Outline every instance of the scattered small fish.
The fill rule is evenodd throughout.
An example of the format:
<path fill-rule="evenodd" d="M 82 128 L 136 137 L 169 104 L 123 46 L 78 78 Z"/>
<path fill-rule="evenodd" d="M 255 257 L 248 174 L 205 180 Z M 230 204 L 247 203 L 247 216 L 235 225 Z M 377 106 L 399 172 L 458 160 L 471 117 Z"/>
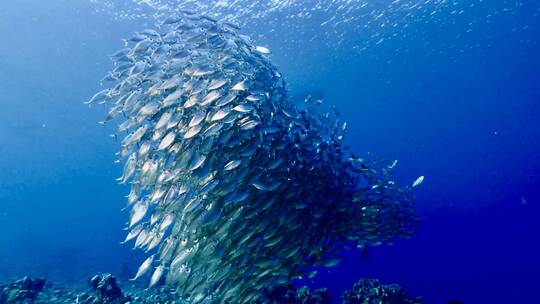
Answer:
<path fill-rule="evenodd" d="M 413 188 L 418 186 L 422 184 L 424 180 L 424 176 L 422 176 L 418 177 L 413 183 L 412 186 Z"/>
<path fill-rule="evenodd" d="M 264 54 L 270 54 L 270 50 L 268 48 L 261 46 L 256 46 L 255 48 L 257 52 Z"/>

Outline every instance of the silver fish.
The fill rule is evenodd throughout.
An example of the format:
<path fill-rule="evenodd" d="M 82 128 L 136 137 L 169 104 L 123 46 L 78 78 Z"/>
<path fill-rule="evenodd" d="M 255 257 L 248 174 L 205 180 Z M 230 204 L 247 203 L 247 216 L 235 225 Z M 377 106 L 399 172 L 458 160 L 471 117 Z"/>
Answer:
<path fill-rule="evenodd" d="M 203 121 L 206 116 L 206 111 L 204 110 L 199 110 L 201 111 L 197 111 L 193 116 L 188 125 L 189 127 L 193 127 L 198 125 Z"/>
<path fill-rule="evenodd" d="M 150 116 L 156 114 L 160 107 L 160 104 L 157 102 L 151 102 L 142 107 L 139 111 L 138 115 L 143 116 Z"/>
<path fill-rule="evenodd" d="M 130 220 L 129 227 L 131 227 L 138 223 L 145 216 L 148 209 L 148 204 L 147 206 L 146 202 L 141 201 L 137 203 L 133 206 L 133 207 Z"/>
<path fill-rule="evenodd" d="M 109 96 L 110 89 L 105 89 L 95 94 L 89 101 L 88 101 L 84 103 L 90 105 L 93 103 L 98 102 L 102 102 L 108 99 L 109 99 L 110 94 Z"/>
<path fill-rule="evenodd" d="M 174 132 L 169 132 L 162 140 L 159 146 L 158 145 L 158 150 L 163 150 L 169 148 L 173 143 L 176 137 L 176 133 Z"/>
<path fill-rule="evenodd" d="M 246 91 L 248 89 L 245 81 L 241 81 L 237 83 L 231 88 L 231 90 L 236 91 Z"/>
<path fill-rule="evenodd" d="M 133 281 L 136 280 L 146 274 L 150 268 L 152 264 L 154 259 L 154 255 L 153 255 L 149 257 L 140 265 L 140 266 L 134 278 L 131 279 L 129 279 Z"/>
<path fill-rule="evenodd" d="M 154 129 L 160 129 L 166 126 L 170 120 L 172 116 L 171 112 L 164 112 L 154 127 Z"/>
<path fill-rule="evenodd" d="M 221 94 L 218 92 L 220 91 L 210 91 L 212 92 L 208 93 L 202 101 L 201 104 L 202 106 L 206 106 L 212 103 L 217 100 L 221 97 Z"/>
<path fill-rule="evenodd" d="M 256 108 L 253 105 L 249 104 L 239 104 L 232 109 L 235 111 L 237 111 L 243 113 L 248 113 L 254 110 Z"/>
<path fill-rule="evenodd" d="M 217 107 L 222 107 L 232 102 L 238 96 L 234 93 L 229 93 L 229 94 L 219 100 L 216 104 Z"/>
<path fill-rule="evenodd" d="M 226 84 L 228 83 L 228 81 L 224 79 L 213 79 L 208 86 L 208 91 L 217 90 L 221 88 Z"/>
<path fill-rule="evenodd" d="M 132 154 L 128 159 L 124 167 L 123 176 L 118 179 L 121 183 L 125 183 L 135 172 L 137 163 L 137 159 L 135 154 Z"/>
<path fill-rule="evenodd" d="M 188 129 L 188 130 L 184 135 L 184 139 L 189 139 L 194 137 L 199 134 L 202 128 L 202 126 L 200 125 L 196 125 L 192 127 Z"/>
<path fill-rule="evenodd" d="M 413 183 L 411 187 L 413 187 L 413 188 L 418 186 L 422 184 L 424 180 L 424 176 L 421 176 L 417 178 Z"/>
<path fill-rule="evenodd" d="M 227 107 L 219 109 L 213 116 L 212 115 L 211 121 L 217 121 L 222 119 L 226 117 L 231 111 L 232 110 L 228 107 Z"/>
<path fill-rule="evenodd" d="M 175 77 L 165 81 L 159 88 L 161 90 L 168 90 L 176 87 L 180 84 L 181 80 L 181 78 L 179 77 Z"/>
<path fill-rule="evenodd" d="M 228 171 L 236 169 L 241 163 L 241 161 L 239 160 L 233 160 L 229 162 L 224 166 L 224 170 Z"/>
<path fill-rule="evenodd" d="M 163 101 L 162 107 L 168 107 L 172 105 L 178 101 L 178 100 L 182 95 L 182 91 L 180 90 L 176 90 L 168 95 Z"/>
<path fill-rule="evenodd" d="M 152 275 L 150 281 L 149 288 L 150 288 L 156 285 L 159 281 L 163 275 L 164 271 L 164 265 L 159 265 L 155 270 Z"/>
<path fill-rule="evenodd" d="M 258 52 L 262 54 L 270 54 L 270 50 L 268 48 L 261 46 L 256 46 L 255 48 L 257 52 Z"/>

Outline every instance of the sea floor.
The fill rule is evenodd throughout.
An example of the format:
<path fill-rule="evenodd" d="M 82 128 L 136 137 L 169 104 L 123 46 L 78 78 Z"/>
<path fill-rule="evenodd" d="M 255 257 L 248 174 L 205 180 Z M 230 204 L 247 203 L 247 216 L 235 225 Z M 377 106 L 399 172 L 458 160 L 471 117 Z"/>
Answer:
<path fill-rule="evenodd" d="M 139 287 L 134 284 L 126 283 L 117 283 L 115 277 L 108 275 L 100 275 L 88 280 L 88 282 L 75 283 L 55 282 L 47 281 L 43 279 L 33 279 L 26 277 L 19 279 L 0 282 L 0 304 L 58 304 L 73 303 L 96 304 L 148 304 L 152 303 L 157 304 L 180 304 L 179 298 L 175 290 L 165 287 L 147 289 Z"/>
<path fill-rule="evenodd" d="M 120 283 L 112 274 L 103 274 L 94 276 L 85 282 L 78 282 L 70 283 L 49 281 L 45 279 L 24 277 L 10 280 L 0 280 L 0 304 L 60 304 L 69 303 L 102 304 L 183 304 L 187 303 L 179 299 L 179 295 L 175 290 L 165 286 L 150 288 L 143 288 L 130 281 Z M 385 285 L 375 279 L 361 279 L 353 288 L 342 294 L 340 304 L 411 304 L 422 303 L 422 297 L 410 297 L 403 288 L 396 284 Z M 333 304 L 331 292 L 325 288 L 312 290 L 306 287 L 297 288 L 292 285 L 281 285 L 265 288 L 263 296 L 252 304 Z"/>

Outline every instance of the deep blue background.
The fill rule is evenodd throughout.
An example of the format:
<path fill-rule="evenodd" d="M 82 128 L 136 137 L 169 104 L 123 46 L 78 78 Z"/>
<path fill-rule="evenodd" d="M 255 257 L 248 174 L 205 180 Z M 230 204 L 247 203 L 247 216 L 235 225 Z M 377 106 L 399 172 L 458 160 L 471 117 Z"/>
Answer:
<path fill-rule="evenodd" d="M 317 31 L 324 31 L 317 20 L 306 20 L 296 24 L 269 23 L 253 21 L 246 26 L 245 32 L 255 34 L 255 41 L 273 49 L 272 58 L 288 80 L 292 97 L 299 98 L 311 90 L 323 96 L 326 105 L 335 105 L 350 126 L 347 141 L 355 152 L 371 152 L 381 157 L 400 160 L 395 180 L 408 184 L 421 174 L 426 176 L 425 183 L 416 190 L 417 204 L 424 223 L 413 240 L 399 240 L 393 247 L 371 248 L 369 258 L 359 259 L 357 253 L 346 252 L 347 262 L 317 277 L 312 285 L 331 287 L 336 297 L 361 277 L 376 277 L 387 283 L 401 283 L 412 295 L 424 295 L 427 303 L 441 303 L 453 297 L 469 303 L 533 303 L 540 266 L 540 122 L 540 47 L 540 6 L 538 1 L 474 1 L 475 7 L 460 1 L 466 13 L 455 15 L 447 8 L 433 16 L 424 14 L 394 29 L 379 28 L 386 39 L 381 43 L 368 37 L 374 32 L 347 32 L 342 43 L 317 37 Z M 135 264 L 141 260 L 142 254 L 119 244 L 126 215 L 121 212 L 128 189 L 114 182 L 121 169 L 113 163 L 117 144 L 108 136 L 112 129 L 98 125 L 106 110 L 102 107 L 87 108 L 82 103 L 99 90 L 99 79 L 112 67 L 106 55 L 121 47 L 120 39 L 149 26 L 144 20 L 115 20 L 86 1 L 0 1 L 0 276 L 10 277 L 25 274 L 42 275 L 58 280 L 81 280 L 98 271 L 117 271 L 124 262 Z"/>

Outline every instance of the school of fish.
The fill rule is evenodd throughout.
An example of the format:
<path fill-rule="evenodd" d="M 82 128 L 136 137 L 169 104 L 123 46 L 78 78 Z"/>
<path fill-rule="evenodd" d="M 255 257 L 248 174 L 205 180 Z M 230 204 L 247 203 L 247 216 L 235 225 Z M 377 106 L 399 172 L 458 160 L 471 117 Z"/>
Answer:
<path fill-rule="evenodd" d="M 134 247 L 147 251 L 149 256 L 140 266 L 134 279 L 148 275 L 151 287 L 164 281 L 175 286 L 186 303 L 249 303 L 257 300 L 266 286 L 286 283 L 301 277 L 313 278 L 319 268 L 337 266 L 341 249 L 391 243 L 396 237 L 411 237 L 419 224 L 413 205 L 412 187 L 399 187 L 391 179 L 390 174 L 397 161 L 388 166 L 354 157 L 343 143 L 346 126 L 336 114 L 320 113 L 312 107 L 301 109 L 287 99 L 285 80 L 268 58 L 270 49 L 252 44 L 250 38 L 240 34 L 236 25 L 186 11 L 162 20 L 155 29 L 144 30 L 125 40 L 127 47 L 111 55 L 116 67 L 102 81 L 111 85 L 92 97 L 88 103 L 110 103 L 109 112 L 102 124 L 117 119 L 119 135 L 123 135 L 119 155 L 124 161 L 123 175 L 117 180 L 132 185 L 127 201 L 130 212 L 125 242 L 134 242 Z"/>

